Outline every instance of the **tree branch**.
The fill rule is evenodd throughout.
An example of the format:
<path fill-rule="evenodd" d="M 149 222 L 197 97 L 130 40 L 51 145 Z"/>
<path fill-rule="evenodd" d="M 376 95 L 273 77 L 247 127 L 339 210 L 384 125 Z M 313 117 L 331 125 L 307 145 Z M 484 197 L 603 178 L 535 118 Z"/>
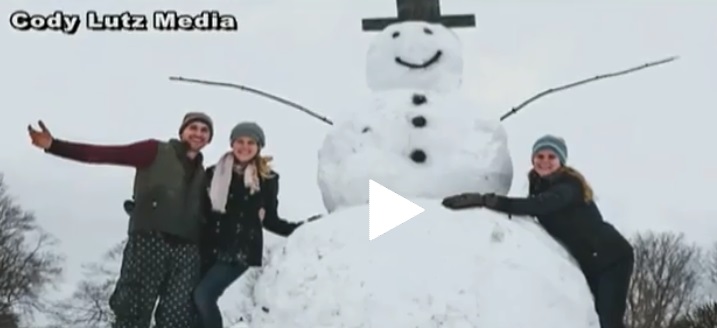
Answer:
<path fill-rule="evenodd" d="M 36 222 L 34 216 L 17 205 L 7 193 L 7 189 L 0 173 L 0 316 L 12 315 L 16 320 L 32 321 L 33 315 L 43 311 L 47 301 L 43 292 L 53 285 L 60 276 L 62 270 L 61 263 L 63 259 L 50 248 L 53 238 L 43 230 Z"/>
<path fill-rule="evenodd" d="M 225 87 L 233 88 L 254 93 L 300 110 L 330 125 L 334 125 L 332 121 L 324 116 L 322 116 L 307 108 L 284 98 L 253 88 L 243 85 L 231 83 L 211 81 L 190 78 L 186 78 L 179 76 L 173 76 L 168 79 L 175 81 L 185 82 Z"/>
<path fill-rule="evenodd" d="M 674 56 L 660 60 L 646 63 L 642 65 L 615 72 L 607 73 L 553 88 L 545 90 L 531 97 L 501 116 L 499 121 L 503 121 L 516 113 L 531 103 L 545 96 L 572 88 L 600 80 L 628 74 L 677 60 L 680 57 Z M 330 125 L 334 125 L 331 120 L 305 107 L 286 99 L 254 88 L 239 84 L 225 82 L 221 82 L 175 76 L 172 76 L 168 79 L 175 81 L 192 83 L 232 88 L 253 93 L 281 103 L 299 110 Z"/>
<path fill-rule="evenodd" d="M 620 71 L 599 75 L 586 79 L 560 86 L 543 91 L 528 99 L 501 116 L 500 120 L 503 121 L 534 101 L 550 94 L 558 92 L 585 84 L 603 79 L 629 74 L 637 71 L 671 62 L 680 58 L 675 56 L 674 56 L 668 58 L 652 62 L 649 62 L 645 64 Z"/>

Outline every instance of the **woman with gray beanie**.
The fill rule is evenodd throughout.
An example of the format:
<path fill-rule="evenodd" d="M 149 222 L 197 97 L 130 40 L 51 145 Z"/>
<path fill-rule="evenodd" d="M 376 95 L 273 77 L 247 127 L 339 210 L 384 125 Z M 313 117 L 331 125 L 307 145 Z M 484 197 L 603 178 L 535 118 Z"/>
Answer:
<path fill-rule="evenodd" d="M 578 263 L 586 279 L 593 296 L 601 328 L 625 328 L 623 318 L 625 313 L 629 285 L 634 263 L 634 254 L 632 246 L 610 223 L 604 221 L 593 197 L 593 192 L 583 175 L 573 168 L 567 165 L 568 151 L 565 141 L 557 136 L 547 135 L 538 139 L 533 145 L 531 158 L 533 167 L 529 173 L 529 196 L 525 198 L 515 198 L 489 194 L 485 195 L 469 193 L 449 197 L 443 200 L 443 206 L 453 209 L 484 207 L 511 215 L 523 215 L 536 217 L 538 221 L 552 237 L 564 245 Z"/>
<path fill-rule="evenodd" d="M 220 158 L 217 164 L 207 169 L 207 177 L 209 182 L 207 200 L 207 222 L 202 244 L 203 278 L 195 290 L 194 296 L 202 328 L 222 328 L 222 318 L 217 302 L 224 291 L 250 267 L 262 265 L 263 245 L 263 228 L 282 236 L 287 236 L 304 223 L 318 219 L 318 215 L 301 222 L 290 222 L 281 218 L 278 213 L 279 175 L 270 166 L 271 157 L 262 155 L 261 151 L 266 145 L 266 138 L 263 129 L 255 122 L 241 122 L 231 130 L 230 141 L 231 149 Z"/>

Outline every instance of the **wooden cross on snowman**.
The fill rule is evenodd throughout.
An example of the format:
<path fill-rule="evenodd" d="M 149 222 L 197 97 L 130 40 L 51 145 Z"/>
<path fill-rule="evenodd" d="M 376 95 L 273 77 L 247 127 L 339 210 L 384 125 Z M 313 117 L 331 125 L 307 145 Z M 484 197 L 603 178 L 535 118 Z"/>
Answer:
<path fill-rule="evenodd" d="M 362 20 L 362 31 L 380 31 L 389 25 L 400 22 L 409 21 L 424 21 L 432 23 L 438 23 L 448 27 L 476 27 L 475 15 L 448 15 L 442 16 L 440 9 L 440 0 L 396 0 L 397 14 L 397 18 L 371 18 Z"/>

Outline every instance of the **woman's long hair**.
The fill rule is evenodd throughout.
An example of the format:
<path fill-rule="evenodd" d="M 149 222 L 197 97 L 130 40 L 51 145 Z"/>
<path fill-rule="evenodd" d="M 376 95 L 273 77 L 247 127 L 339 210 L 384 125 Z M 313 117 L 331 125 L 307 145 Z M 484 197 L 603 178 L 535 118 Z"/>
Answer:
<path fill-rule="evenodd" d="M 555 173 L 560 174 L 565 174 L 573 177 L 577 179 L 580 183 L 582 188 L 583 196 L 583 200 L 587 203 L 594 200 L 594 193 L 592 188 L 585 177 L 577 170 L 570 166 L 563 166 Z M 536 172 L 532 168 L 528 175 L 530 181 L 538 176 Z"/>
<path fill-rule="evenodd" d="M 251 160 L 250 164 L 251 170 L 243 169 L 244 179 L 244 185 L 250 189 L 250 194 L 253 194 L 259 191 L 263 180 L 265 181 L 274 177 L 270 163 L 274 157 L 268 156 L 263 156 L 258 152 L 255 157 Z"/>
<path fill-rule="evenodd" d="M 273 160 L 273 156 L 264 156 L 258 153 L 253 160 L 253 164 L 255 165 L 258 176 L 263 179 L 268 179 L 273 177 L 271 165 L 271 161 Z"/>

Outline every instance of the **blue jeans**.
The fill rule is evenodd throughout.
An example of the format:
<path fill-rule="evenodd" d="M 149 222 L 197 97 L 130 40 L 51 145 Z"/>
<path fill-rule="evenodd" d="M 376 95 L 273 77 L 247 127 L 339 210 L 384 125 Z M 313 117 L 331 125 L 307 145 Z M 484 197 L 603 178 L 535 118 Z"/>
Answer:
<path fill-rule="evenodd" d="M 217 303 L 219 298 L 227 288 L 245 272 L 249 268 L 243 264 L 230 264 L 221 262 L 217 262 L 209 268 L 194 291 L 194 300 L 200 317 L 199 319 L 202 328 L 223 328 L 223 323 L 221 313 Z"/>

